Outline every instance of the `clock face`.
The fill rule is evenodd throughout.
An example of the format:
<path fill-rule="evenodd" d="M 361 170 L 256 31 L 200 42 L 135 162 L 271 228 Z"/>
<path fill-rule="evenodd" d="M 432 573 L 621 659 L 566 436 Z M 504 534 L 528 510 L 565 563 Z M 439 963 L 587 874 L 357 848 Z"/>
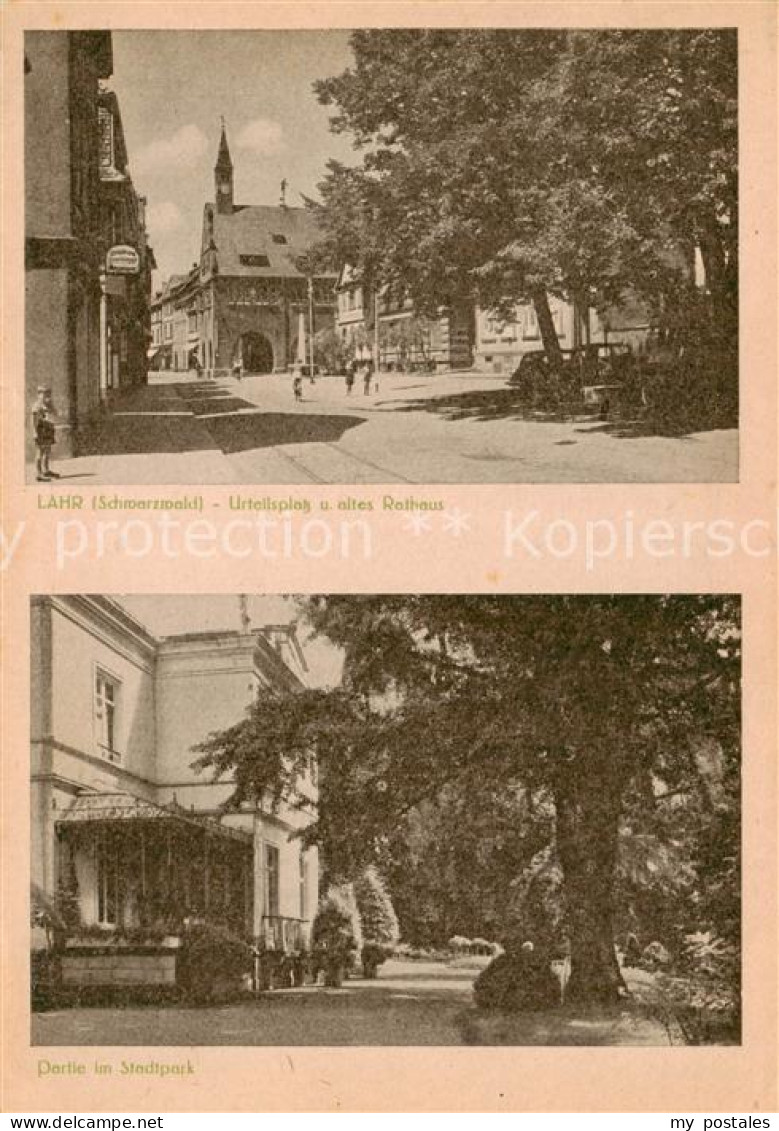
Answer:
<path fill-rule="evenodd" d="M 229 185 L 223 182 L 219 184 L 219 192 L 226 195 L 229 191 Z"/>

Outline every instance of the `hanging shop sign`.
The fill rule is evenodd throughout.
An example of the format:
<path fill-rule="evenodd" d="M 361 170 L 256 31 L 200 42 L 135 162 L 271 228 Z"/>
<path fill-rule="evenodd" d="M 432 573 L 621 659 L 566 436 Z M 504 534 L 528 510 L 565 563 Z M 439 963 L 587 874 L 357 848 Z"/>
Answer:
<path fill-rule="evenodd" d="M 123 275 L 138 274 L 140 267 L 140 258 L 136 249 L 128 245 L 116 245 L 109 249 L 106 255 L 106 273 Z"/>

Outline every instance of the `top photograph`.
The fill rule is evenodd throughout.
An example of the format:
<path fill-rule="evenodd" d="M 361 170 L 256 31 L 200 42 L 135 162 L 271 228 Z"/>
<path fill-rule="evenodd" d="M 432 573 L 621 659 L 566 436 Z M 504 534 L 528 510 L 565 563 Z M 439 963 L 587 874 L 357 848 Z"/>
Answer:
<path fill-rule="evenodd" d="M 473 29 L 27 31 L 24 38 L 25 212 L 25 482 L 77 488 L 126 484 L 314 484 L 728 483 L 738 481 L 738 39 L 736 29 Z"/>

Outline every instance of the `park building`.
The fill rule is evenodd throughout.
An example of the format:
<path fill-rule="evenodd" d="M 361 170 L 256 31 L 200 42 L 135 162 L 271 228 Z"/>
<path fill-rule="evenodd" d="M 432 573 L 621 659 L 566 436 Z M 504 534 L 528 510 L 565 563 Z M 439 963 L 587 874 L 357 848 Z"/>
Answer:
<path fill-rule="evenodd" d="M 80 968 L 78 946 L 68 949 L 71 979 L 91 979 L 89 959 L 99 938 L 135 938 L 147 958 L 162 934 L 175 941 L 187 919 L 211 921 L 263 946 L 286 952 L 306 947 L 318 897 L 317 849 L 304 849 L 296 833 L 313 819 L 318 798 L 315 765 L 299 781 L 298 801 L 275 810 L 264 802 L 228 813 L 222 808 L 233 788 L 228 778 L 215 782 L 192 768 L 194 746 L 212 733 L 239 722 L 261 687 L 291 693 L 305 686 L 308 666 L 291 625 L 250 626 L 244 614 L 237 629 L 157 636 L 115 599 L 102 596 L 33 596 L 31 610 L 31 881 L 46 900 L 73 905 L 85 941 Z M 117 951 L 115 967 L 102 966 L 100 978 L 130 978 L 127 953 Z"/>

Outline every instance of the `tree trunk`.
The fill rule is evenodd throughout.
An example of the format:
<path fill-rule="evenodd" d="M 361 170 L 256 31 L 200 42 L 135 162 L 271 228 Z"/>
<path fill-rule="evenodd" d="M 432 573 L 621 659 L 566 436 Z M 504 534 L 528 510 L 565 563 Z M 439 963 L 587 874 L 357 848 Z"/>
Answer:
<path fill-rule="evenodd" d="M 706 289 L 710 293 L 712 329 L 713 333 L 721 338 L 734 340 L 737 332 L 738 298 L 737 255 L 731 254 L 729 261 L 726 254 L 725 235 L 721 226 L 713 215 L 708 215 L 699 224 L 699 243 L 705 274 Z"/>
<path fill-rule="evenodd" d="M 531 295 L 538 321 L 542 341 L 547 358 L 553 367 L 559 367 L 562 363 L 562 354 L 557 333 L 552 315 L 546 290 L 542 288 L 535 288 Z"/>
<path fill-rule="evenodd" d="M 607 766 L 606 773 L 576 772 L 571 769 L 555 791 L 557 847 L 564 878 L 564 888 L 567 906 L 571 955 L 571 970 L 565 996 L 567 1002 L 607 1004 L 617 1001 L 624 984 L 616 957 L 613 933 L 613 889 L 622 790 L 609 778 Z"/>

